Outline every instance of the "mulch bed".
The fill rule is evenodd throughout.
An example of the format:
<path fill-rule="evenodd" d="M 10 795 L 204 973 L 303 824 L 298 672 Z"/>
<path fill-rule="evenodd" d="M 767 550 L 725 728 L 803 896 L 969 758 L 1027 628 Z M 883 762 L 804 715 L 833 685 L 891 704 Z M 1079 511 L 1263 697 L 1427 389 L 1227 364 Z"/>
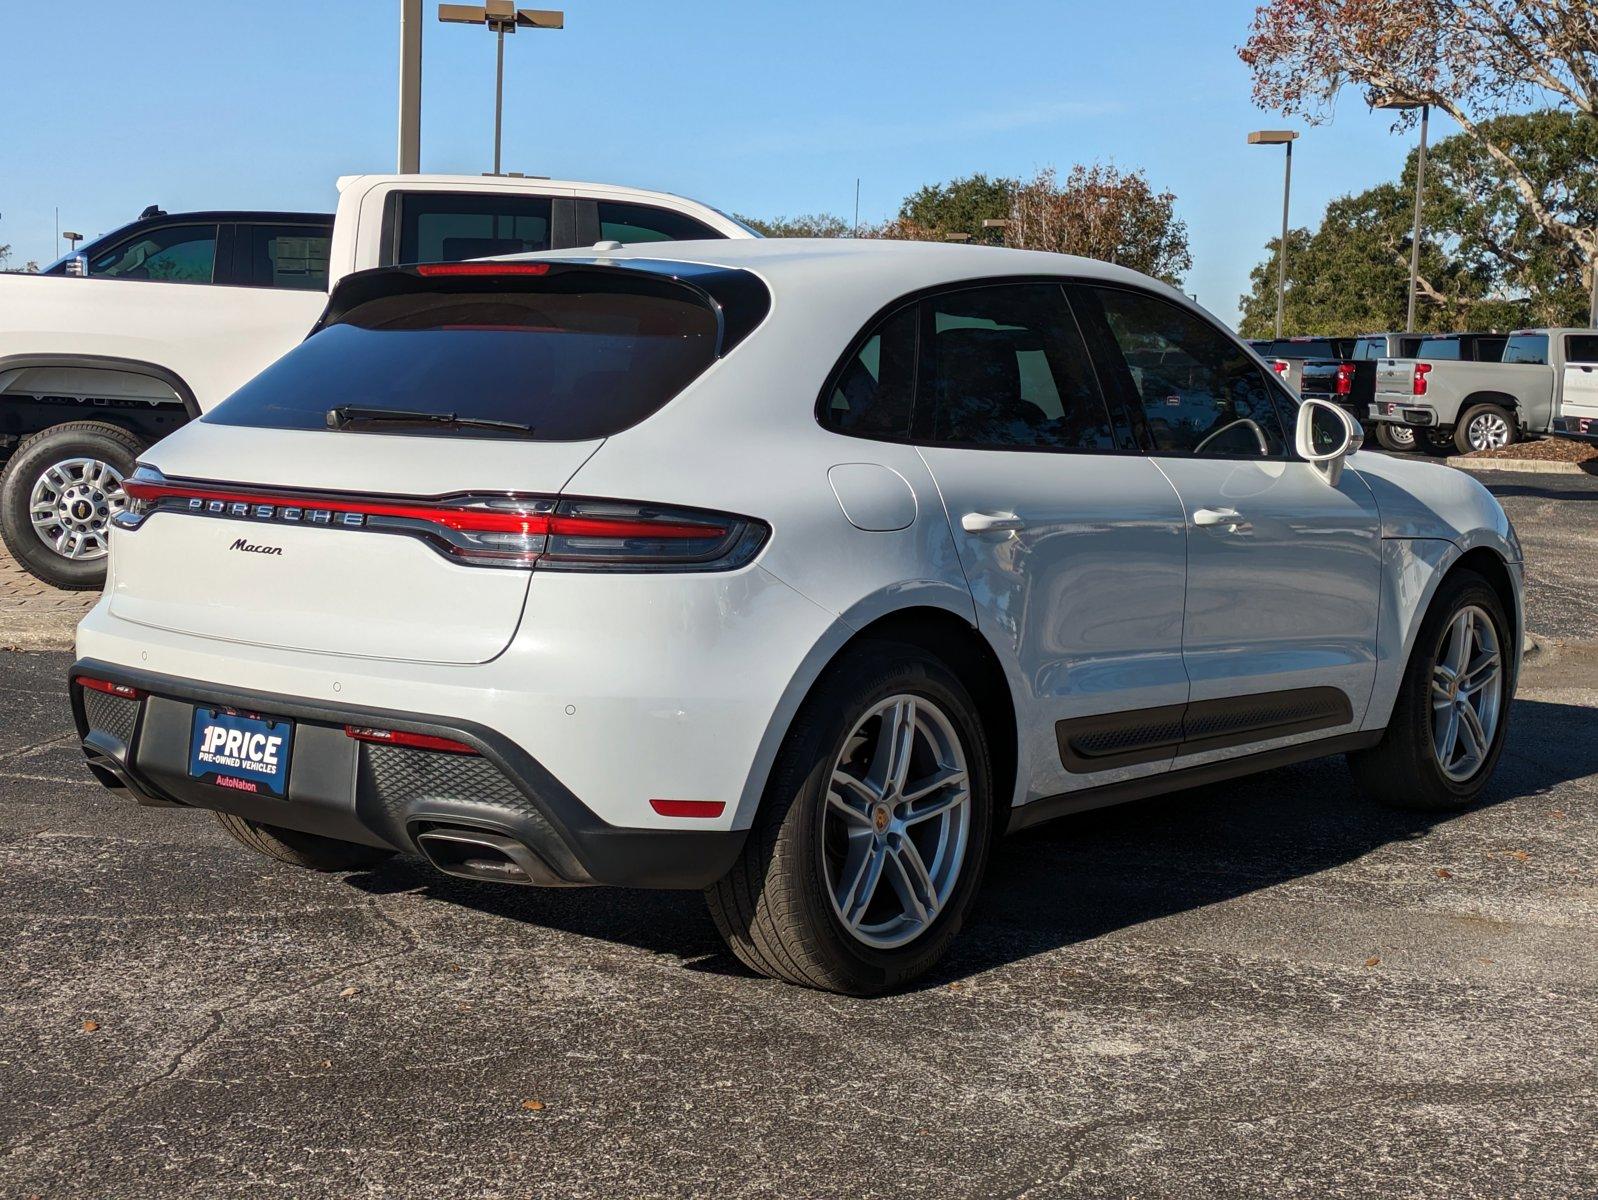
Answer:
<path fill-rule="evenodd" d="M 1538 440 L 1522 442 L 1502 448 L 1476 451 L 1460 457 L 1470 460 L 1497 460 L 1565 462 L 1578 464 L 1598 463 L 1598 445 L 1564 438 L 1546 438 Z"/>

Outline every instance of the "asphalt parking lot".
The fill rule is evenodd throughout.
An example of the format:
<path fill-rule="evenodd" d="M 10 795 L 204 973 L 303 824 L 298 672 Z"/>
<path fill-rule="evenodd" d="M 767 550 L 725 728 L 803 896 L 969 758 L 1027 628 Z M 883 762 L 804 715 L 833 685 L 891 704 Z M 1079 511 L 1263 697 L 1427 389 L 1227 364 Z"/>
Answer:
<path fill-rule="evenodd" d="M 1598 479 L 1508 475 L 1487 480 L 1516 519 L 1529 560 L 1529 623 L 1542 647 L 1529 659 L 1500 772 L 1480 807 L 1438 820 L 1375 809 L 1356 797 L 1338 759 L 1059 822 L 1003 844 L 973 921 L 935 977 L 911 993 L 865 1002 L 806 992 L 747 975 L 724 950 L 695 894 L 497 889 L 442 877 L 407 859 L 365 875 L 313 876 L 251 855 L 200 812 L 142 810 L 89 782 L 62 697 L 65 651 L 0 653 L 0 1196 L 410 1197 L 644 1196 L 1323 1196 L 1576 1197 L 1598 1193 Z"/>

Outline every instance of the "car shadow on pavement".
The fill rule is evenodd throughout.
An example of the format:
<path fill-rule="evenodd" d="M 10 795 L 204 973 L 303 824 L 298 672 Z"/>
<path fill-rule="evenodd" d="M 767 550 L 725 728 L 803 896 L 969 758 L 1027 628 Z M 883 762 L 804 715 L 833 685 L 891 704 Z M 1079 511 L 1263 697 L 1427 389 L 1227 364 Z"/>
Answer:
<path fill-rule="evenodd" d="M 1392 842 L 1417 840 L 1463 814 L 1388 810 L 1359 796 L 1340 756 L 1072 817 L 1003 840 L 995 847 L 985 888 L 945 960 L 915 990 L 934 987 L 1159 918 L 1198 909 L 1343 865 Z M 419 889 L 435 899 L 489 914 L 676 957 L 691 971 L 749 975 L 724 948 L 697 894 L 609 889 L 525 889 L 472 883 L 440 875 L 415 859 L 404 859 L 370 873 L 348 877 L 352 885 L 372 893 Z M 1564 782 L 1598 774 L 1598 708 L 1520 699 L 1514 708 L 1508 743 L 1493 783 L 1471 813 L 1535 797 Z"/>

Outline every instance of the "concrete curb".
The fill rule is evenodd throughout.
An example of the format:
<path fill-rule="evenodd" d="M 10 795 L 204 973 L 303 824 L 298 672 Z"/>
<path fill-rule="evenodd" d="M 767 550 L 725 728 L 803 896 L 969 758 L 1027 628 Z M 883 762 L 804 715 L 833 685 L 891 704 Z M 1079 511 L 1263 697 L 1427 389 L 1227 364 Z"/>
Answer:
<path fill-rule="evenodd" d="M 1451 466 L 1469 472 L 1500 472 L 1587 475 L 1598 475 L 1575 463 L 1538 460 L 1484 459 L 1473 460 L 1453 456 L 1445 461 Z"/>

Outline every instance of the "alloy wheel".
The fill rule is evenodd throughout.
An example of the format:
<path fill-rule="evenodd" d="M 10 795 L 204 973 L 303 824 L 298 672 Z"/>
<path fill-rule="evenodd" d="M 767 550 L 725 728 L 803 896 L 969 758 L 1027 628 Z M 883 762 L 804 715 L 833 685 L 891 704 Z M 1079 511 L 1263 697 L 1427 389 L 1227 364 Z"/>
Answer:
<path fill-rule="evenodd" d="M 822 816 L 821 841 L 825 882 L 835 913 L 850 936 L 875 949 L 891 949 L 911 942 L 932 926 L 958 884 L 968 845 L 972 805 L 967 756 L 951 719 L 937 704 L 923 696 L 900 694 L 881 701 L 864 715 L 846 740 L 834 767 Z"/>
<path fill-rule="evenodd" d="M 1502 711 L 1504 670 L 1498 635 L 1490 615 L 1481 607 L 1472 605 L 1457 612 L 1441 636 L 1432 674 L 1432 738 L 1435 758 L 1444 774 L 1454 782 L 1465 782 L 1482 769 L 1491 749 Z"/>
<path fill-rule="evenodd" d="M 34 531 L 55 553 L 70 560 L 87 561 L 104 557 L 108 550 L 109 520 L 126 506 L 122 475 L 113 466 L 97 458 L 75 457 L 61 460 L 44 467 L 30 493 L 29 514 Z"/>
<path fill-rule="evenodd" d="M 1493 449 L 1500 448 L 1509 444 L 1511 433 L 1508 421 L 1500 414 L 1492 412 L 1483 412 L 1472 418 L 1467 429 L 1467 439 L 1473 450 Z"/>

